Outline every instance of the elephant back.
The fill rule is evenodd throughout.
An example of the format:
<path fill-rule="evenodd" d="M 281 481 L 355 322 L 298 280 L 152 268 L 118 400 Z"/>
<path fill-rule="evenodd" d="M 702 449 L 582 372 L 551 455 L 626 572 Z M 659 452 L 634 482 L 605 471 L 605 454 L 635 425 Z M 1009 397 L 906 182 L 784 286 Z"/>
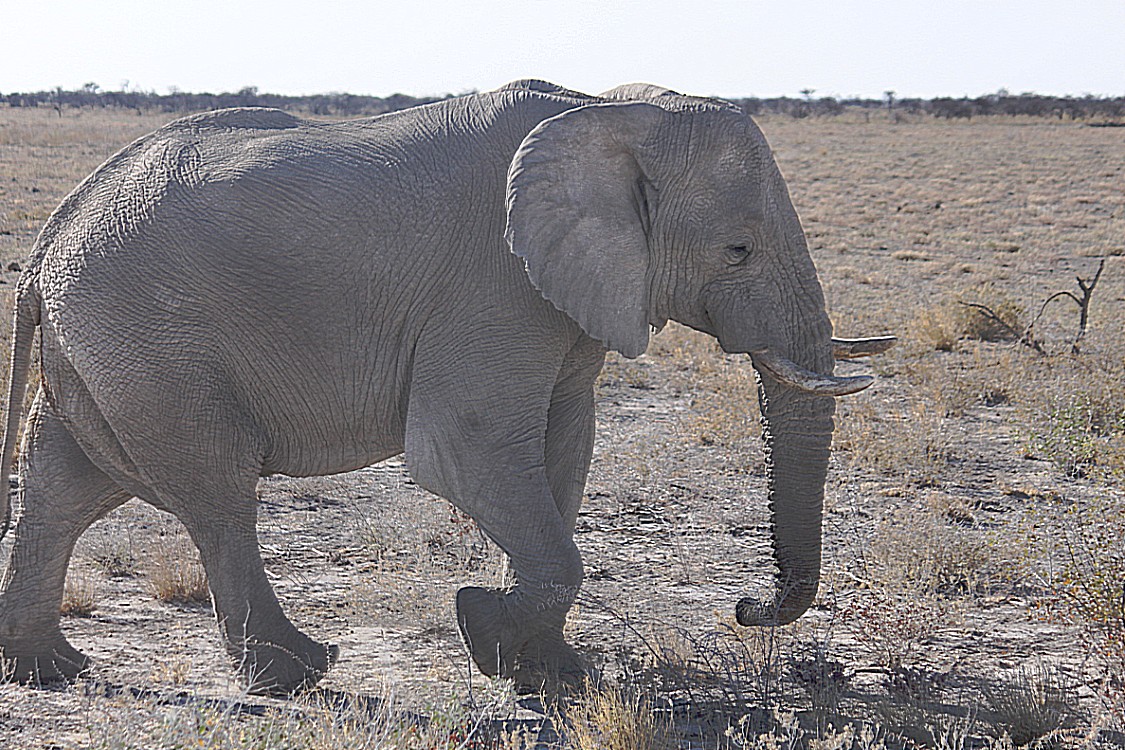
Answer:
<path fill-rule="evenodd" d="M 274 130 L 291 129 L 299 127 L 303 121 L 293 115 L 278 109 L 257 107 L 239 107 L 205 112 L 177 119 L 165 126 L 162 130 L 182 130 L 241 129 Z"/>

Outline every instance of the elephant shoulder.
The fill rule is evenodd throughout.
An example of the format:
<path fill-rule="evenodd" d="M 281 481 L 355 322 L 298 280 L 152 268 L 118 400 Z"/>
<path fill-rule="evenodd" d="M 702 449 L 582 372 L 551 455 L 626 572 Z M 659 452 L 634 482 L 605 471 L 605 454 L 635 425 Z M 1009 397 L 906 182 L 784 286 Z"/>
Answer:
<path fill-rule="evenodd" d="M 615 87 L 599 94 L 600 98 L 613 100 L 640 101 L 655 99 L 662 97 L 677 97 L 682 96 L 679 92 L 657 85 L 646 83 L 627 83 Z"/>
<path fill-rule="evenodd" d="M 691 110 L 708 109 L 740 112 L 739 108 L 727 101 L 718 98 L 683 94 L 674 90 L 657 85 L 646 83 L 626 83 L 600 93 L 597 98 L 614 101 L 634 101 L 649 102 L 670 110 Z"/>
<path fill-rule="evenodd" d="M 236 130 L 276 130 L 295 129 L 304 123 L 301 119 L 279 109 L 251 107 L 225 109 L 201 113 L 178 119 L 168 124 L 163 130 L 168 131 Z"/>

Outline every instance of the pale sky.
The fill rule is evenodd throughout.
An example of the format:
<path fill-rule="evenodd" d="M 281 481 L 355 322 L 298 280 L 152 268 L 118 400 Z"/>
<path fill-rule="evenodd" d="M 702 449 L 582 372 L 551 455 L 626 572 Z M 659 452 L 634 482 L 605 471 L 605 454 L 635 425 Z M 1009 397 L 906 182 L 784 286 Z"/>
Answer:
<path fill-rule="evenodd" d="M 718 0 L 395 0 L 0 0 L 0 93 L 79 87 L 90 81 L 109 91 L 131 87 L 165 93 L 171 88 L 214 93 L 252 86 L 271 93 L 441 94 L 490 89 L 516 78 L 537 77 L 592 94 L 624 82 L 645 81 L 696 94 L 726 96 L 799 96 L 802 89 L 815 89 L 816 95 L 881 97 L 888 89 L 902 97 L 975 96 L 1005 88 L 1014 93 L 1125 95 L 1125 0 Z"/>

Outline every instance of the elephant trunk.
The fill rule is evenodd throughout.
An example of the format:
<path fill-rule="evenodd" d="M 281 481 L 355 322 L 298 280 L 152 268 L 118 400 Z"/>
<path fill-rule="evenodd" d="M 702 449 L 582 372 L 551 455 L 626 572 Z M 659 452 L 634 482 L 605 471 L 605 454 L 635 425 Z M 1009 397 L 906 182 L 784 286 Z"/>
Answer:
<path fill-rule="evenodd" d="M 791 623 L 807 610 L 817 593 L 821 560 L 821 525 L 824 488 L 832 434 L 835 403 L 833 397 L 799 392 L 777 382 L 767 373 L 758 377 L 768 475 L 771 537 L 777 574 L 773 595 L 763 600 L 747 596 L 738 602 L 735 613 L 741 625 L 781 625 Z"/>
<path fill-rule="evenodd" d="M 779 209 L 772 234 L 778 240 L 777 253 L 785 262 L 771 286 L 782 293 L 779 299 L 757 290 L 739 293 L 731 287 L 716 285 L 706 293 L 708 317 L 724 351 L 749 353 L 757 372 L 767 466 L 771 539 L 777 573 L 773 592 L 761 598 L 747 596 L 738 602 L 735 615 L 741 625 L 781 625 L 793 622 L 813 604 L 820 579 L 823 497 L 834 424 L 835 397 L 857 392 L 873 383 L 869 376 L 838 377 L 833 374 L 836 357 L 851 359 L 880 353 L 896 343 L 892 336 L 863 339 L 834 339 L 822 292 L 799 220 L 777 167 L 772 161 L 767 165 L 766 186 L 767 204 Z"/>
<path fill-rule="evenodd" d="M 812 310 L 794 311 L 789 340 L 771 347 L 763 345 L 752 322 L 766 318 L 735 304 L 712 306 L 710 313 L 724 351 L 749 353 L 757 373 L 768 477 L 771 539 L 778 574 L 773 593 L 761 598 L 747 597 L 738 602 L 735 614 L 742 625 L 774 625 L 791 623 L 809 607 L 817 592 L 821 559 L 821 522 L 824 489 L 834 424 L 835 397 L 865 388 L 872 380 L 865 376 L 846 378 L 833 376 L 835 347 L 818 286 L 811 286 Z"/>
<path fill-rule="evenodd" d="M 882 346 L 869 340 L 836 343 L 832 338 L 832 326 L 826 312 L 823 295 L 795 213 L 790 209 L 780 233 L 792 266 L 781 282 L 783 303 L 762 308 L 759 295 L 750 294 L 727 297 L 727 304 L 715 303 L 709 307 L 724 350 L 748 352 L 756 370 L 767 466 L 771 539 L 777 575 L 773 591 L 760 598 L 746 597 L 737 602 L 736 617 L 742 625 L 777 625 L 791 623 L 807 610 L 817 593 L 820 575 L 823 496 L 834 426 L 835 398 L 867 388 L 873 380 L 868 376 L 840 377 L 833 375 L 836 350 L 852 348 L 858 356 Z"/>

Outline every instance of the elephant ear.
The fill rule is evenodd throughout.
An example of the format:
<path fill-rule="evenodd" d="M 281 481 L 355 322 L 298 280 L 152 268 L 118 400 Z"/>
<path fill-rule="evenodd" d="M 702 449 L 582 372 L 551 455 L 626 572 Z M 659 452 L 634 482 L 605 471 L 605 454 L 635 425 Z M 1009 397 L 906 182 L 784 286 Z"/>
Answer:
<path fill-rule="evenodd" d="M 546 299 L 577 322 L 588 335 L 631 359 L 645 352 L 649 337 L 649 299 L 646 277 L 649 263 L 648 235 L 651 188 L 646 172 L 646 145 L 654 136 L 665 111 L 647 103 L 595 104 L 574 109 L 540 123 L 523 141 L 511 163 L 508 177 L 506 237 L 514 254 L 524 259 L 531 282 Z"/>

